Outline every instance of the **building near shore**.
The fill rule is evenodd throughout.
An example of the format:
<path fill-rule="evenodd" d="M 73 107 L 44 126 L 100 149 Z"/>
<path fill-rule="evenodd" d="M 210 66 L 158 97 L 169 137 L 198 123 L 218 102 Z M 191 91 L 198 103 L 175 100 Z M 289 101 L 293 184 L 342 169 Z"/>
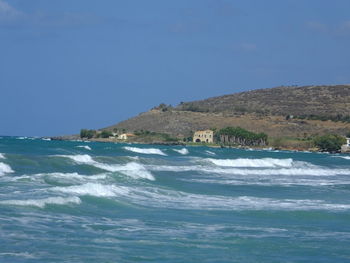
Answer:
<path fill-rule="evenodd" d="M 118 137 L 118 139 L 122 140 L 126 140 L 130 138 L 130 137 L 134 137 L 135 135 L 131 133 L 123 133 L 125 134 L 120 134 Z"/>
<path fill-rule="evenodd" d="M 204 130 L 202 131 L 196 131 L 194 134 L 193 138 L 193 142 L 198 142 L 213 143 L 214 132 L 211 130 Z"/>
<path fill-rule="evenodd" d="M 341 150 L 342 153 L 350 153 L 350 138 L 346 138 L 346 144 L 342 145 Z"/>

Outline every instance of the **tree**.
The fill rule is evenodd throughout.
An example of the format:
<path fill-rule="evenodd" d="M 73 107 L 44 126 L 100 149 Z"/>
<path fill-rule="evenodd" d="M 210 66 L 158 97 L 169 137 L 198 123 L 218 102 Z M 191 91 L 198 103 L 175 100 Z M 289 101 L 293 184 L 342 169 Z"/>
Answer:
<path fill-rule="evenodd" d="M 103 130 L 101 133 L 101 137 L 104 138 L 108 138 L 113 135 L 111 131 Z"/>
<path fill-rule="evenodd" d="M 334 134 L 326 134 L 328 135 L 320 136 L 319 136 L 314 139 L 314 143 L 316 147 L 317 147 L 322 151 L 332 152 L 336 152 L 340 150 L 342 145 L 346 143 L 346 139 L 342 136 L 341 136 Z"/>
<path fill-rule="evenodd" d="M 86 138 L 90 139 L 94 137 L 96 135 L 96 131 L 95 130 L 81 129 L 80 133 L 80 137 L 82 138 Z"/>

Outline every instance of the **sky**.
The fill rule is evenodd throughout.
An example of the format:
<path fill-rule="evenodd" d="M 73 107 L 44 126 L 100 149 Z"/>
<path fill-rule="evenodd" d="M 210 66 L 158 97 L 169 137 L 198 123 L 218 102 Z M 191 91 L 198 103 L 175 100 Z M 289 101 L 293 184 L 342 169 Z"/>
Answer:
<path fill-rule="evenodd" d="M 49 136 L 79 133 L 81 128 L 97 129 L 109 126 L 148 110 L 161 103 L 176 105 L 183 101 L 190 101 L 255 89 L 294 85 L 350 84 L 350 0 L 148 0 L 58 0 L 0 0 L 0 135 Z"/>

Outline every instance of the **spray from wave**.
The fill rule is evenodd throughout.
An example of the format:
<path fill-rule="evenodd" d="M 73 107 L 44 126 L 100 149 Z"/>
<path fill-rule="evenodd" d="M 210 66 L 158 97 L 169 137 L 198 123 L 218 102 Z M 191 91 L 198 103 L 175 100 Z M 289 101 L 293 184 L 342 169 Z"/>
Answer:
<path fill-rule="evenodd" d="M 2 176 L 6 174 L 7 173 L 12 173 L 14 172 L 10 166 L 4 163 L 0 162 L 0 176 Z"/>

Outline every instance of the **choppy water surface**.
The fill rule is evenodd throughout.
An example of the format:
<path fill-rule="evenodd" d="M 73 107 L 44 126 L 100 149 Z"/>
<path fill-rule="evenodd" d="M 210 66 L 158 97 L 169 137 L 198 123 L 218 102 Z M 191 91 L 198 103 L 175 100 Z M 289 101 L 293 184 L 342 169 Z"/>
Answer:
<path fill-rule="evenodd" d="M 202 147 L 175 147 L 102 143 L 46 141 L 40 139 L 17 137 L 1 137 L 0 145 L 0 262 L 350 262 L 350 157 L 341 155 L 225 149 L 217 149 Z"/>

